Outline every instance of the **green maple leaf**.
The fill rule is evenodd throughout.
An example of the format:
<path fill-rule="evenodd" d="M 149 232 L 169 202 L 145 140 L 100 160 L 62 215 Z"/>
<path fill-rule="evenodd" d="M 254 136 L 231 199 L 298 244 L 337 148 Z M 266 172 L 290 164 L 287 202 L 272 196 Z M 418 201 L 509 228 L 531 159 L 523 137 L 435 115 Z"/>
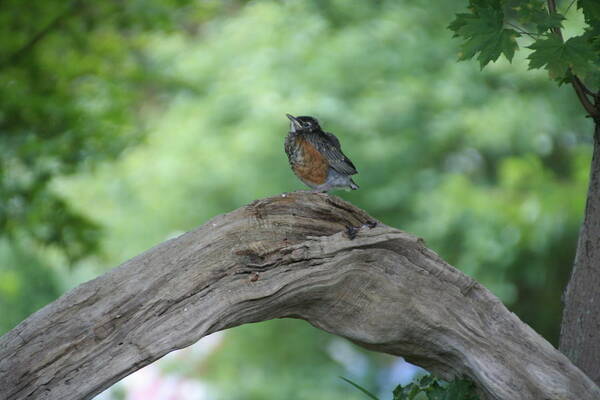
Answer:
<path fill-rule="evenodd" d="M 538 32 L 542 33 L 552 28 L 557 28 L 562 29 L 562 21 L 566 19 L 563 15 L 556 13 L 551 14 L 543 13 L 535 22 L 537 25 Z"/>
<path fill-rule="evenodd" d="M 525 1 L 521 0 L 517 1 L 513 1 L 514 5 L 510 4 L 509 7 L 515 12 L 515 16 L 519 23 L 525 26 L 534 25 L 538 33 L 543 33 L 552 28 L 562 28 L 562 22 L 566 19 L 562 14 L 556 13 L 549 13 L 547 9 L 546 0 L 529 0 Z"/>
<path fill-rule="evenodd" d="M 475 9 L 475 13 L 471 14 L 457 14 L 455 20 L 450 24 L 448 28 L 455 32 L 455 37 L 461 37 L 465 40 L 461 46 L 461 52 L 459 55 L 459 60 L 464 60 L 472 58 L 479 53 L 477 57 L 480 63 L 481 69 L 491 61 L 496 61 L 502 53 L 511 62 L 518 45 L 515 39 L 521 35 L 512 29 L 507 29 L 503 27 L 503 14 L 501 10 L 493 7 Z"/>
<path fill-rule="evenodd" d="M 591 44 L 585 37 L 581 36 L 571 38 L 563 43 L 558 36 L 553 35 L 547 38 L 538 40 L 528 47 L 534 51 L 528 56 L 529 61 L 529 69 L 544 68 L 548 70 L 551 78 L 561 80 L 565 78 L 569 69 L 576 75 L 584 79 L 592 69 L 591 60 L 595 59 L 596 55 Z"/>
<path fill-rule="evenodd" d="M 393 392 L 393 400 L 478 400 L 479 398 L 476 392 L 476 387 L 471 381 L 459 379 L 449 382 L 444 382 L 439 380 L 432 376 L 425 376 L 405 386 L 399 385 Z"/>
<path fill-rule="evenodd" d="M 443 400 L 477 400 L 478 397 L 475 391 L 475 386 L 472 382 L 465 380 L 455 380 L 448 385 L 445 389 L 445 397 L 442 397 Z"/>

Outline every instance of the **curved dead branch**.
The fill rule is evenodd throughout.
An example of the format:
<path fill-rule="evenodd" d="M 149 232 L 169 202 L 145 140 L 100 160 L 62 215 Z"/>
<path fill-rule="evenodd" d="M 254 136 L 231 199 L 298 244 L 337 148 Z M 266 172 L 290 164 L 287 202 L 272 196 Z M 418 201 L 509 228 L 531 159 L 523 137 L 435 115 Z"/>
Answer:
<path fill-rule="evenodd" d="M 377 222 L 355 206 L 329 195 L 298 192 L 260 200 L 228 214 L 218 216 L 197 229 L 156 246 L 103 275 L 76 288 L 31 316 L 0 339 L 0 399 L 84 399 L 92 397 L 122 378 L 174 350 L 189 346 L 207 334 L 243 324 L 283 317 L 302 318 L 320 329 L 346 338 L 366 348 L 401 356 L 443 377 L 469 376 L 489 399 L 600 399 L 600 390 L 562 354 L 505 308 L 488 290 L 441 259 L 418 238 Z"/>

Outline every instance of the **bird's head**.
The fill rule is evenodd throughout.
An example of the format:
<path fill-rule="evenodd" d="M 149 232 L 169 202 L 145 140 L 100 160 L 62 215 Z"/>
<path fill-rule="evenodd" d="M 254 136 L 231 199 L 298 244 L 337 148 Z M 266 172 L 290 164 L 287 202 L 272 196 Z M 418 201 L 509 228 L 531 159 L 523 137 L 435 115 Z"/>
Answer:
<path fill-rule="evenodd" d="M 313 132 L 321 130 L 319 123 L 317 119 L 310 116 L 301 116 L 295 117 L 289 114 L 286 114 L 287 118 L 290 119 L 290 132 Z"/>

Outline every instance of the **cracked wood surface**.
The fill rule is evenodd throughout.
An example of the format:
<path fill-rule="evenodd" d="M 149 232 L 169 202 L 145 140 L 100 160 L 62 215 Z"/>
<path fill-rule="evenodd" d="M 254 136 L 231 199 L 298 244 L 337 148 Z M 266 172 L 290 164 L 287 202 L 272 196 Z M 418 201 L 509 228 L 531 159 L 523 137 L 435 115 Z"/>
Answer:
<path fill-rule="evenodd" d="M 416 237 L 378 222 L 356 207 L 336 197 L 323 194 L 298 192 L 256 201 L 228 214 L 218 216 L 195 230 L 158 245 L 101 276 L 80 285 L 26 319 L 0 339 L 0 399 L 86 399 L 94 396 L 124 377 L 174 350 L 188 346 L 210 333 L 247 323 L 285 317 L 304 319 L 316 327 L 345 338 L 368 349 L 400 356 L 445 378 L 469 376 L 488 399 L 524 399 L 600 399 L 600 389 L 556 349 L 504 307 L 486 288 L 445 262 Z"/>

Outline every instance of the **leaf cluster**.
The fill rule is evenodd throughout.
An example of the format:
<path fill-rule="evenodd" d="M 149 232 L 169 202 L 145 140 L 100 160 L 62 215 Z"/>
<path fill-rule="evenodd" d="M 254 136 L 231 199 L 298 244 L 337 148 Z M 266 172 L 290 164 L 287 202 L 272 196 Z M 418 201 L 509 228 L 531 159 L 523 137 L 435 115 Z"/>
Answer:
<path fill-rule="evenodd" d="M 522 45 L 515 39 L 526 36 L 531 42 L 527 47 L 531 52 L 528 57 L 530 69 L 547 69 L 551 78 L 561 83 L 571 81 L 573 74 L 597 90 L 600 85 L 600 2 L 593 0 L 577 0 L 576 5 L 583 13 L 586 25 L 582 34 L 563 40 L 560 30 L 567 16 L 549 9 L 547 3 L 542 0 L 470 0 L 468 13 L 458 13 L 448 28 L 454 32 L 454 36 L 462 39 L 461 50 L 459 59 L 464 60 L 476 57 L 482 68 L 492 61 L 496 61 L 502 54 L 511 62 L 514 54 Z M 565 5 L 566 12 L 569 5 Z"/>
<path fill-rule="evenodd" d="M 478 400 L 479 398 L 477 394 L 475 385 L 470 380 L 459 379 L 449 382 L 442 381 L 437 379 L 431 375 L 426 375 L 405 386 L 400 385 L 393 391 L 393 400 Z"/>
<path fill-rule="evenodd" d="M 393 392 L 393 400 L 480 400 L 476 392 L 476 387 L 472 381 L 463 379 L 458 379 L 448 382 L 438 379 L 432 375 L 425 375 L 406 385 L 398 385 Z M 344 377 L 339 377 L 360 391 L 367 397 L 374 400 L 379 400 L 376 396 L 367 389 L 356 383 Z"/>

